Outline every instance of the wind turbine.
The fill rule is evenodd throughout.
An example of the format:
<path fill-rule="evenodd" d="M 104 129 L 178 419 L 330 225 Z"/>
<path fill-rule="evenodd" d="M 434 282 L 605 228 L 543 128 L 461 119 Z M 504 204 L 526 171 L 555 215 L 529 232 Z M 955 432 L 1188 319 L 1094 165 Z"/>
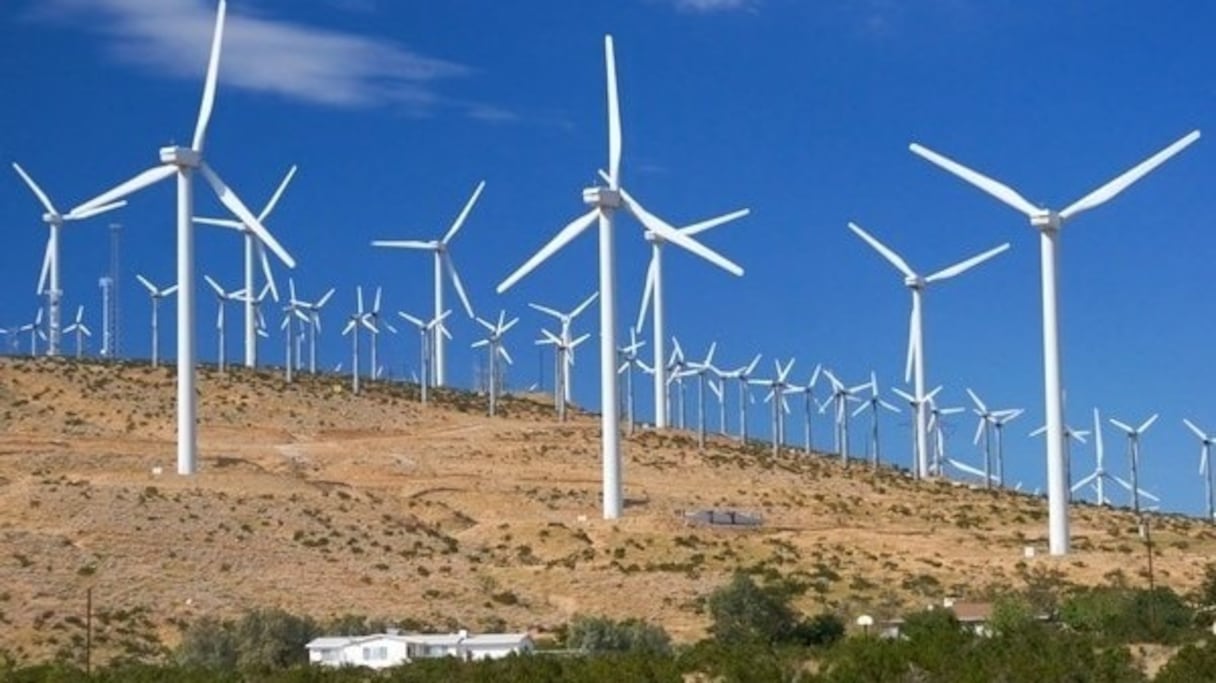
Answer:
<path fill-rule="evenodd" d="M 846 405 L 848 401 L 858 401 L 855 394 L 869 387 L 870 383 L 868 382 L 851 387 L 847 387 L 829 370 L 823 370 L 832 386 L 831 398 L 835 403 L 836 446 L 841 457 L 842 463 L 848 465 L 849 441 L 848 429 L 849 411 Z"/>
<path fill-rule="evenodd" d="M 378 366 L 377 354 L 378 344 L 378 336 L 380 333 L 380 326 L 379 313 L 381 305 L 382 291 L 381 287 L 377 286 L 373 300 L 372 309 L 364 314 L 367 321 L 366 326 L 370 333 L 370 356 L 369 379 L 375 380 Z"/>
<path fill-rule="evenodd" d="M 534 303 L 527 304 L 533 309 L 551 316 L 557 319 L 561 326 L 558 336 L 561 342 L 561 346 L 555 346 L 555 351 L 560 351 L 558 364 L 563 377 L 562 403 L 572 401 L 572 386 L 566 367 L 573 364 L 573 349 L 571 333 L 571 326 L 574 319 L 579 315 L 598 298 L 599 294 L 594 292 L 568 313 L 563 313 L 553 308 Z"/>
<path fill-rule="evenodd" d="M 555 349 L 555 357 L 558 361 L 556 365 L 554 399 L 560 421 L 566 420 L 570 371 L 574 364 L 574 349 L 589 338 L 591 334 L 585 334 L 575 339 L 571 340 L 555 335 L 546 329 L 542 329 L 542 339 L 534 341 L 538 345 L 552 344 Z"/>
<path fill-rule="evenodd" d="M 635 428 L 635 421 L 633 379 L 633 369 L 637 367 L 648 373 L 652 373 L 653 369 L 647 366 L 640 358 L 638 352 L 641 347 L 645 345 L 645 340 L 637 340 L 637 332 L 636 328 L 630 328 L 630 345 L 618 349 L 623 360 L 617 371 L 618 375 L 624 373 L 626 380 L 626 412 L 627 434 L 632 435 Z"/>
<path fill-rule="evenodd" d="M 420 340 L 420 368 L 421 376 L 418 381 L 420 388 L 420 401 L 426 405 L 428 398 L 428 386 L 433 380 L 433 369 L 436 361 L 429 341 L 433 340 L 436 328 L 443 336 L 451 337 L 442 322 L 452 311 L 448 309 L 429 321 L 425 321 L 402 311 L 398 311 L 398 315 L 403 319 L 412 324 L 418 329 Z"/>
<path fill-rule="evenodd" d="M 193 223 L 193 173 L 197 169 L 215 192 L 220 201 L 289 267 L 294 267 L 294 261 L 232 190 L 203 160 L 205 134 L 214 103 L 227 0 L 219 0 L 215 28 L 199 115 L 190 147 L 169 146 L 160 149 L 160 164 L 73 209 L 78 214 L 105 206 L 141 189 L 173 176 L 177 178 L 177 273 L 179 286 L 177 316 L 177 468 L 180 475 L 191 475 L 197 471 L 197 403 L 195 385 L 195 289 Z"/>
<path fill-rule="evenodd" d="M 91 330 L 82 322 L 83 310 L 83 306 L 78 306 L 76 317 L 74 322 L 66 327 L 63 331 L 66 334 L 75 334 L 76 348 L 76 358 L 80 360 L 83 356 L 83 336 L 87 336 L 91 338 Z"/>
<path fill-rule="evenodd" d="M 61 214 L 55 207 L 48 196 L 18 163 L 13 162 L 12 166 L 45 209 L 42 219 L 48 228 L 48 236 L 37 291 L 38 295 L 47 294 L 48 325 L 49 329 L 48 342 L 48 355 L 59 355 L 61 346 L 60 329 L 61 316 L 60 249 L 60 231 L 66 222 L 86 219 L 125 206 L 126 201 L 119 201 L 86 209 L 78 207 L 67 214 Z M 49 274 L 49 288 L 47 282 Z"/>
<path fill-rule="evenodd" d="M 933 399 L 928 398 L 930 417 L 928 427 L 934 434 L 934 447 L 935 459 L 933 471 L 937 476 L 944 476 L 944 463 L 949 461 L 953 464 L 958 463 L 946 457 L 944 444 L 945 438 L 943 426 L 945 416 L 964 412 L 965 408 L 961 407 L 939 407 Z"/>
<path fill-rule="evenodd" d="M 357 299 L 357 311 L 348 317 L 348 322 L 342 333 L 343 337 L 350 333 L 352 337 L 352 392 L 357 394 L 360 388 L 359 357 L 359 328 L 363 327 L 369 330 L 375 329 L 364 310 L 362 287 L 358 285 L 356 289 Z"/>
<path fill-rule="evenodd" d="M 726 435 L 726 413 L 725 384 L 718 368 L 714 368 L 714 372 L 717 377 L 717 382 L 712 377 L 708 381 L 708 387 L 715 396 L 718 403 L 719 413 L 719 425 L 718 434 Z"/>
<path fill-rule="evenodd" d="M 502 343 L 503 336 L 520 320 L 517 316 L 508 322 L 505 321 L 505 311 L 501 311 L 496 324 L 478 317 L 474 319 L 488 330 L 488 336 L 475 342 L 470 347 L 487 347 L 489 359 L 488 406 L 488 413 L 492 418 L 496 413 L 496 403 L 498 387 L 498 374 L 497 359 L 500 355 L 509 365 L 514 363 Z"/>
<path fill-rule="evenodd" d="M 479 182 L 469 200 L 441 239 L 429 241 L 409 240 L 374 240 L 371 244 L 376 247 L 401 248 L 423 250 L 432 252 L 434 265 L 433 277 L 434 285 L 434 316 L 439 317 L 444 310 L 443 297 L 443 271 L 446 270 L 469 318 L 476 317 L 450 255 L 449 244 L 464 223 L 485 186 L 485 180 Z M 434 327 L 432 345 L 435 366 L 433 379 L 437 387 L 446 385 L 444 336 Z"/>
<path fill-rule="evenodd" d="M 23 325 L 17 329 L 18 333 L 30 332 L 30 356 L 37 356 L 37 338 L 40 337 L 46 340 L 47 336 L 42 329 L 43 308 L 39 307 L 33 322 Z"/>
<path fill-rule="evenodd" d="M 924 397 L 925 381 L 922 299 L 925 288 L 931 284 L 954 277 L 1009 249 L 1008 242 L 999 246 L 923 277 L 912 270 L 901 256 L 883 244 L 855 223 L 851 222 L 847 226 L 905 276 L 904 283 L 911 291 L 912 299 L 908 344 L 905 368 L 905 382 L 911 380 L 915 367 L 915 379 L 914 390 L 917 397 Z M 928 462 L 926 416 L 924 410 L 926 403 L 922 401 L 917 404 L 915 420 L 917 440 L 917 460 L 918 476 L 925 477 L 928 472 Z"/>
<path fill-rule="evenodd" d="M 227 301 L 236 300 L 244 294 L 244 290 L 238 290 L 234 292 L 227 292 L 213 279 L 208 275 L 204 275 L 204 279 L 213 290 L 217 297 L 217 319 L 216 326 L 218 337 L 218 370 L 223 373 L 225 369 L 226 342 L 225 333 L 225 310 Z"/>
<path fill-rule="evenodd" d="M 1214 500 L 1214 485 L 1210 452 L 1212 443 L 1216 441 L 1216 437 L 1211 436 L 1199 429 L 1194 423 L 1184 418 L 1183 423 L 1201 440 L 1201 449 L 1199 474 L 1204 477 L 1206 503 L 1207 507 L 1207 517 L 1209 521 L 1216 520 L 1216 500 Z"/>
<path fill-rule="evenodd" d="M 741 444 L 746 444 L 748 436 L 747 423 L 747 404 L 752 401 L 749 387 L 752 374 L 760 360 L 762 354 L 757 354 L 749 364 L 730 371 L 720 373 L 723 380 L 734 379 L 738 381 L 738 393 L 740 420 L 739 439 Z"/>
<path fill-rule="evenodd" d="M 1104 447 L 1101 423 L 1098 409 L 1094 407 L 1093 411 L 1096 465 L 1093 472 L 1070 487 L 1070 493 L 1074 493 L 1088 485 L 1093 485 L 1096 492 L 1098 505 L 1105 505 L 1110 503 L 1110 499 L 1106 497 L 1104 490 L 1104 483 L 1119 483 L 1130 490 L 1130 485 L 1118 477 L 1110 474 L 1106 471 L 1104 464 Z"/>
<path fill-rule="evenodd" d="M 194 223 L 225 227 L 239 231 L 243 235 L 244 249 L 244 289 L 247 293 L 256 291 L 254 260 L 258 260 L 273 300 L 278 303 L 279 298 L 277 288 L 266 252 L 256 233 L 240 220 L 208 218 L 193 218 Z M 257 365 L 256 314 L 254 302 L 246 300 L 244 311 L 245 337 L 245 367 L 253 368 Z M 292 165 L 272 196 L 257 217 L 259 222 L 266 221 L 297 171 L 297 165 Z"/>
<path fill-rule="evenodd" d="M 651 258 L 648 266 L 643 296 L 635 329 L 640 333 L 644 330 L 647 310 L 653 304 L 653 359 L 655 370 L 654 385 L 656 428 L 667 429 L 668 399 L 667 389 L 668 385 L 667 369 L 663 361 L 666 356 L 665 341 L 665 304 L 662 259 L 662 248 L 666 240 L 655 232 L 648 230 L 643 235 L 651 247 Z M 748 215 L 750 209 L 743 209 L 681 228 L 678 232 L 689 238 L 697 234 Z M 685 427 L 681 421 L 680 428 Z"/>
<path fill-rule="evenodd" d="M 879 407 L 898 414 L 900 412 L 898 408 L 884 400 L 880 397 L 875 374 L 872 370 L 869 385 L 871 396 L 863 401 L 853 413 L 853 417 L 857 416 L 868 408 L 871 412 L 871 428 L 870 451 L 871 463 L 874 468 L 878 468 L 880 461 L 879 418 Z"/>
<path fill-rule="evenodd" d="M 309 327 L 309 370 L 311 374 L 316 374 L 316 336 L 321 330 L 320 311 L 330 299 L 335 292 L 334 288 L 329 288 L 321 298 L 314 302 L 303 301 L 297 297 L 293 279 L 289 278 L 289 294 L 290 298 L 289 305 L 294 307 L 297 317 L 306 316 Z"/>
<path fill-rule="evenodd" d="M 1138 486 L 1140 446 L 1140 439 L 1144 432 L 1158 419 L 1158 414 L 1154 414 L 1138 426 L 1134 428 L 1123 422 L 1110 417 L 1109 422 L 1116 427 L 1123 430 L 1128 439 L 1128 451 L 1130 467 L 1130 492 L 1132 496 L 1133 510 L 1136 514 L 1140 514 L 1140 496 L 1141 492 Z"/>
<path fill-rule="evenodd" d="M 785 394 L 804 394 L 804 452 L 810 454 L 813 448 L 812 431 L 812 405 L 815 401 L 813 392 L 822 370 L 822 365 L 817 363 L 806 386 L 789 385 Z"/>
<path fill-rule="evenodd" d="M 706 433 L 705 394 L 707 375 L 715 371 L 713 364 L 713 358 L 716 348 L 716 342 L 711 342 L 704 359 L 700 362 L 694 361 L 689 363 L 685 372 L 688 376 L 696 376 L 698 380 L 698 446 L 703 449 L 705 445 Z"/>
<path fill-rule="evenodd" d="M 1045 422 L 1047 437 L 1047 470 L 1049 509 L 1049 550 L 1052 555 L 1066 555 L 1070 547 L 1068 513 L 1069 483 L 1066 468 L 1061 356 L 1059 344 L 1058 282 L 1058 235 L 1065 222 L 1083 211 L 1094 208 L 1110 200 L 1142 177 L 1197 140 L 1201 132 L 1194 130 L 1159 152 L 1058 212 L 1033 204 L 1012 188 L 916 143 L 910 145 L 911 151 L 1026 215 L 1032 227 L 1040 233 L 1042 306 L 1044 359 Z"/>
<path fill-rule="evenodd" d="M 500 294 L 598 221 L 599 229 L 601 412 L 601 446 L 603 466 L 603 515 L 606 520 L 620 517 L 623 503 L 617 387 L 615 379 L 616 327 L 614 244 L 613 218 L 617 209 L 624 208 L 642 223 L 644 227 L 665 240 L 699 255 L 737 275 L 743 274 L 741 268 L 695 240 L 686 236 L 644 208 L 619 185 L 622 139 L 612 36 L 605 38 L 609 141 L 607 187 L 596 186 L 583 190 L 583 201 L 593 208 L 570 223 L 528 261 L 496 287 Z"/>
<path fill-rule="evenodd" d="M 922 398 L 917 397 L 898 388 L 892 388 L 892 392 L 904 399 L 908 403 L 912 416 L 916 415 L 920 405 L 926 403 L 932 404 L 933 399 L 943 387 L 939 385 Z M 920 473 L 918 463 L 918 453 L 923 452 L 919 449 L 918 442 L 919 433 L 914 420 L 911 432 L 911 450 L 912 460 L 910 470 L 915 478 L 923 479 Z"/>
<path fill-rule="evenodd" d="M 982 435 L 984 443 L 983 447 L 984 457 L 984 470 L 983 475 L 985 488 L 991 488 L 993 478 L 992 427 L 995 421 L 995 416 L 973 390 L 967 387 L 966 391 L 975 405 L 973 412 L 979 417 L 973 443 L 978 444 Z"/>
<path fill-rule="evenodd" d="M 770 391 L 764 400 L 773 404 L 773 421 L 772 432 L 773 456 L 778 455 L 784 438 L 784 431 L 783 414 L 789 412 L 788 404 L 785 399 L 785 389 L 789 387 L 788 377 L 796 359 L 792 358 L 783 366 L 779 360 L 774 359 L 775 377 L 771 379 L 751 379 L 747 381 L 751 384 L 760 385 L 769 387 Z"/>
<path fill-rule="evenodd" d="M 158 368 L 159 354 L 158 311 L 161 299 L 174 294 L 180 288 L 177 284 L 161 289 L 154 285 L 142 275 L 137 274 L 136 278 L 149 292 L 151 299 L 151 328 L 152 344 L 151 365 Z"/>
<path fill-rule="evenodd" d="M 1065 480 L 1071 484 L 1072 480 L 1071 473 L 1071 442 L 1074 441 L 1083 444 L 1087 444 L 1086 437 L 1091 433 L 1087 430 L 1077 430 L 1065 423 L 1064 428 L 1064 432 L 1066 440 L 1064 454 L 1064 468 Z M 1028 435 L 1034 436 L 1045 434 L 1047 429 L 1046 425 L 1042 425 Z M 1071 488 L 1069 491 L 1069 499 L 1071 502 Z"/>
<path fill-rule="evenodd" d="M 1004 465 L 1003 430 L 1006 424 L 1020 416 L 1025 410 L 1016 408 L 997 411 L 993 413 L 992 425 L 995 432 L 996 448 L 996 461 L 998 482 L 1002 487 L 1004 484 Z"/>
<path fill-rule="evenodd" d="M 284 367 L 284 378 L 287 383 L 293 382 L 293 374 L 296 364 L 293 358 L 294 336 L 292 326 L 293 320 L 297 319 L 301 313 L 297 305 L 290 301 L 284 309 L 284 315 L 280 327 L 284 335 L 285 362 Z"/>

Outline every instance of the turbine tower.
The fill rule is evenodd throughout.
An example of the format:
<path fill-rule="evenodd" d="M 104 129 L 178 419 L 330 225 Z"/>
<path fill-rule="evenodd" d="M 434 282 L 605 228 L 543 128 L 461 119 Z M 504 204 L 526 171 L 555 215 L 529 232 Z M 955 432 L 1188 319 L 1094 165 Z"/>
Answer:
<path fill-rule="evenodd" d="M 1183 422 L 1200 440 L 1201 446 L 1199 473 L 1204 479 L 1205 489 L 1205 498 L 1208 521 L 1216 520 L 1216 500 L 1214 500 L 1214 485 L 1210 453 L 1212 443 L 1216 442 L 1216 438 L 1204 432 L 1188 419 L 1183 418 Z"/>
<path fill-rule="evenodd" d="M 1036 206 L 1010 187 L 916 143 L 910 145 L 911 151 L 1026 215 L 1032 227 L 1040 233 L 1042 310 L 1043 326 L 1046 449 L 1049 510 L 1049 552 L 1053 555 L 1066 555 L 1070 548 L 1068 513 L 1069 485 L 1065 460 L 1065 431 L 1062 389 L 1063 384 L 1059 338 L 1059 324 L 1057 283 L 1059 274 L 1058 237 L 1064 223 L 1083 211 L 1094 208 L 1108 201 L 1155 168 L 1197 140 L 1201 132 L 1196 129 L 1151 157 L 1060 211 Z"/>
<path fill-rule="evenodd" d="M 603 471 L 603 518 L 608 519 L 620 518 L 623 504 L 623 489 L 621 481 L 621 467 L 618 389 L 616 378 L 616 295 L 614 241 L 614 214 L 619 209 L 625 209 L 641 222 L 644 227 L 667 241 L 697 254 L 736 275 L 743 274 L 741 268 L 693 239 L 684 235 L 640 205 L 620 184 L 620 170 L 622 139 L 614 51 L 611 35 L 605 38 L 609 140 L 608 173 L 601 173 L 608 185 L 585 188 L 582 200 L 592 209 L 571 222 L 524 264 L 497 286 L 496 291 L 501 294 L 598 221 L 599 233 L 600 354 L 601 386 L 601 452 Z"/>

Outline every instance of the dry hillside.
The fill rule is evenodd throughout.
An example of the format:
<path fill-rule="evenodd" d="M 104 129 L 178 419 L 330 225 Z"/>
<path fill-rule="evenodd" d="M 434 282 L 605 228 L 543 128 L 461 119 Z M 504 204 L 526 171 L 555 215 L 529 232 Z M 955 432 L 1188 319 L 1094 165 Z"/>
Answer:
<path fill-rule="evenodd" d="M 1001 588 L 1143 581 L 1144 551 L 1130 513 L 1079 505 L 1073 508 L 1075 553 L 1067 558 L 1022 557 L 1027 544 L 1045 551 L 1045 500 L 1008 492 L 988 492 L 942 482 L 914 482 L 902 474 L 792 452 L 779 458 L 720 439 L 702 453 L 691 435 L 643 433 L 625 442 L 625 518 L 610 523 L 599 519 L 598 421 L 588 416 L 558 425 L 550 408 L 528 400 L 506 400 L 503 417 L 488 419 L 478 396 L 446 392 L 440 405 L 421 408 L 409 387 L 376 385 L 355 397 L 341 378 L 308 378 L 289 386 L 270 372 L 200 373 L 201 474 L 187 478 L 174 475 L 174 372 L 173 368 L 0 358 L 0 648 L 31 658 L 81 642 L 86 589 L 93 588 L 96 640 L 104 655 L 152 653 L 177 642 L 181 626 L 202 615 L 233 616 L 252 606 L 275 606 L 321 618 L 350 612 L 475 629 L 554 627 L 580 611 L 658 621 L 681 641 L 704 635 L 703 598 L 740 566 L 807 583 L 799 607 L 883 616 L 950 596 L 979 599 Z M 1210 524 L 1160 515 L 1154 526 L 1156 580 L 1182 591 L 1192 587 L 1216 545 Z M 760 514 L 765 523 L 758 529 L 708 528 L 686 524 L 682 513 L 708 507 Z"/>

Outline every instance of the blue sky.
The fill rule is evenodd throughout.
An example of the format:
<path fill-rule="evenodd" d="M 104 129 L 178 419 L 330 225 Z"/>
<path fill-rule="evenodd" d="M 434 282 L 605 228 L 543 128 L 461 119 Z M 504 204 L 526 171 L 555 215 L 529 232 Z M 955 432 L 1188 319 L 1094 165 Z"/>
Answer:
<path fill-rule="evenodd" d="M 615 34 L 624 123 L 623 181 L 651 209 L 677 225 L 745 206 L 752 215 L 702 237 L 747 270 L 739 280 L 670 247 L 667 251 L 668 328 L 694 357 L 716 339 L 722 365 L 742 365 L 755 353 L 797 359 L 793 378 L 804 383 L 818 361 L 855 384 L 875 369 L 884 388 L 901 381 L 909 298 L 898 274 L 844 227 L 852 218 L 927 273 L 1008 240 L 1010 252 L 926 294 L 926 361 L 929 385 L 944 384 L 944 403 L 964 406 L 968 385 L 993 405 L 1028 409 L 1009 429 L 1007 476 L 1031 489 L 1044 481 L 1043 442 L 1024 435 L 1043 421 L 1038 239 L 1022 216 L 907 152 L 914 140 L 1011 184 L 1031 200 L 1060 208 L 1196 127 L 1208 136 L 1111 202 L 1065 226 L 1061 253 L 1064 368 L 1070 424 L 1089 427 L 1091 407 L 1129 422 L 1163 414 L 1143 441 L 1143 487 L 1163 497 L 1167 509 L 1198 513 L 1203 507 L 1197 442 L 1181 425 L 1185 416 L 1216 432 L 1211 347 L 1216 321 L 1206 296 L 1216 243 L 1209 122 L 1216 113 L 1215 56 L 1207 41 L 1216 10 L 1203 3 L 826 0 L 673 0 L 442 2 L 232 0 L 207 159 L 250 205 L 260 206 L 291 163 L 301 170 L 268 225 L 300 262 L 294 275 L 304 297 L 339 287 L 325 314 L 322 363 L 350 362 L 338 320 L 352 310 L 355 284 L 384 285 L 386 308 L 426 314 L 431 306 L 431 262 L 424 254 L 372 249 L 370 239 L 438 238 L 482 178 L 487 187 L 452 251 L 478 313 L 489 318 L 502 306 L 525 321 L 508 335 L 515 384 L 530 384 L 542 365 L 532 343 L 545 319 L 526 308 L 528 300 L 569 309 L 595 288 L 595 238 L 587 234 L 501 298 L 493 288 L 582 209 L 580 193 L 606 161 L 602 34 Z M 196 115 L 215 3 L 195 0 L 18 0 L 0 8 L 0 83 L 0 158 L 21 163 L 65 210 L 155 162 L 157 147 L 190 138 Z M 124 350 L 146 357 L 148 301 L 133 274 L 167 284 L 173 276 L 175 194 L 163 183 L 112 216 L 124 224 Z M 0 327 L 26 323 L 39 305 L 34 293 L 45 237 L 39 206 L 11 169 L 1 186 Z M 94 329 L 100 327 L 98 278 L 106 268 L 107 217 L 64 229 L 65 318 L 82 302 Z M 621 329 L 635 317 L 648 253 L 637 224 L 624 218 L 617 239 Z M 198 231 L 198 270 L 235 289 L 240 278 L 240 242 L 231 232 Z M 478 328 L 458 313 L 447 371 L 457 383 L 470 383 Z M 583 348 L 575 375 L 576 400 L 595 408 L 598 380 L 593 341 Z M 889 456 L 907 465 L 908 417 L 884 424 Z M 215 356 L 214 300 L 200 296 L 200 354 Z M 948 443 L 954 456 L 978 463 L 969 416 Z M 417 357 L 415 334 L 382 345 L 397 369 Z M 1124 475 L 1123 439 L 1106 429 L 1108 468 Z M 218 204 L 200 183 L 196 214 L 222 215 Z M 1074 450 L 1074 477 L 1092 470 L 1093 450 Z M 767 433 L 768 413 L 759 403 L 751 413 L 753 433 Z M 827 445 L 831 427 L 824 416 L 816 423 L 819 445 Z M 576 333 L 597 329 L 594 310 L 576 325 Z M 281 343 L 274 339 L 261 352 L 279 362 Z M 649 391 L 639 391 L 640 410 L 649 413 Z"/>

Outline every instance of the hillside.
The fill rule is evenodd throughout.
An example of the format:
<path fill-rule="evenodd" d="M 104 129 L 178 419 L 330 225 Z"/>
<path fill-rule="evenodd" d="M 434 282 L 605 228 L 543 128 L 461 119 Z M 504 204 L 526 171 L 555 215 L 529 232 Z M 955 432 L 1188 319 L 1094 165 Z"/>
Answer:
<path fill-rule="evenodd" d="M 1045 553 L 1046 500 L 1010 492 L 987 492 L 945 482 L 913 482 L 902 473 L 792 452 L 779 458 L 720 437 L 700 452 L 693 435 L 642 433 L 625 442 L 626 512 L 614 523 L 600 520 L 598 421 L 585 415 L 558 425 L 549 408 L 530 400 L 505 400 L 500 418 L 485 418 L 481 398 L 443 391 L 441 405 L 420 406 L 412 387 L 376 385 L 353 397 L 344 378 L 306 376 L 291 386 L 269 371 L 200 371 L 201 473 L 187 479 L 174 474 L 174 369 L 50 359 L 3 358 L 0 369 L 0 649 L 35 658 L 82 640 L 86 589 L 92 588 L 97 646 L 105 656 L 156 652 L 177 642 L 181 626 L 202 615 L 233 616 L 252 606 L 274 606 L 323 618 L 349 612 L 475 629 L 555 628 L 578 611 L 659 622 L 681 641 L 704 635 L 703 598 L 742 566 L 780 574 L 810 585 L 797 604 L 808 611 L 829 607 L 850 618 L 865 611 L 880 617 L 952 596 L 975 599 L 1011 587 L 1144 581 L 1145 552 L 1130 512 L 1074 505 L 1074 554 L 1064 559 L 1022 556 L 1025 545 Z M 1171 515 L 1154 517 L 1156 580 L 1181 591 L 1191 588 L 1216 547 L 1212 525 Z M 732 509 L 762 516 L 760 528 L 708 528 L 687 524 L 682 513 L 705 508 Z"/>

